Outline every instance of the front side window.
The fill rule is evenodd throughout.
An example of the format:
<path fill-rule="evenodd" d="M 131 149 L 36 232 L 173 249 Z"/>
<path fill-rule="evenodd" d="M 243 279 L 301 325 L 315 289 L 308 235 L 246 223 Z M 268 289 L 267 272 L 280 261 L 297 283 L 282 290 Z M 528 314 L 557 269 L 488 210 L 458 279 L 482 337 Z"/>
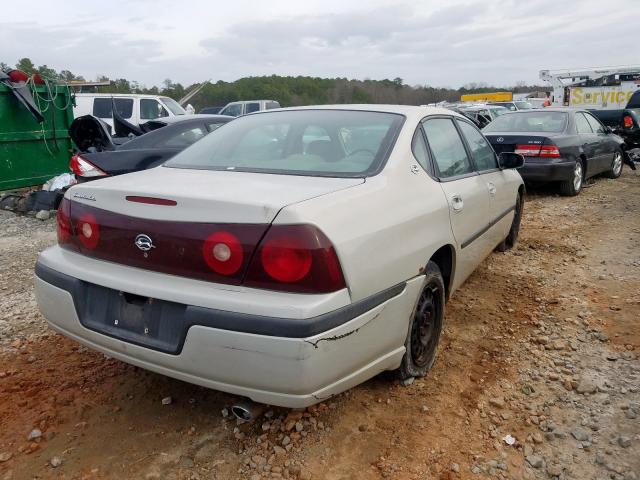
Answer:
<path fill-rule="evenodd" d="M 458 121 L 458 125 L 460 126 L 462 133 L 466 140 L 477 168 L 480 171 L 492 170 L 498 168 L 497 160 L 494 152 L 492 148 L 479 131 L 474 127 L 467 123 L 462 121 Z"/>
<path fill-rule="evenodd" d="M 403 116 L 389 113 L 341 110 L 284 110 L 240 117 L 179 154 L 166 164 L 167 167 L 218 170 L 343 177 L 361 177 L 376 173 L 386 160 L 390 146 L 395 139 L 404 120 Z"/>
<path fill-rule="evenodd" d="M 604 127 L 603 126 L 596 118 L 589 114 L 585 113 L 584 115 L 589 123 L 592 129 L 595 133 L 600 134 L 605 133 Z"/>
<path fill-rule="evenodd" d="M 423 125 L 431 151 L 433 155 L 440 178 L 446 178 L 453 177 L 470 173 L 474 171 L 465 149 L 464 145 L 452 120 L 448 119 L 439 118 L 425 121 Z"/>
<path fill-rule="evenodd" d="M 116 110 L 121 117 L 127 119 L 132 118 L 133 106 L 133 99 L 125 98 L 110 98 L 103 97 L 99 98 L 94 98 L 93 113 L 94 117 L 110 119 L 112 118 L 112 104 L 115 104 Z"/>
<path fill-rule="evenodd" d="M 225 108 L 219 114 L 236 117 L 241 115 L 242 113 L 242 105 L 240 104 L 232 104 Z"/>
<path fill-rule="evenodd" d="M 157 100 L 153 99 L 140 99 L 140 118 L 143 120 L 150 120 L 168 116 L 168 112 Z"/>
<path fill-rule="evenodd" d="M 582 113 L 576 113 L 575 118 L 576 125 L 576 129 L 578 134 L 592 134 L 593 132 L 588 121 Z"/>

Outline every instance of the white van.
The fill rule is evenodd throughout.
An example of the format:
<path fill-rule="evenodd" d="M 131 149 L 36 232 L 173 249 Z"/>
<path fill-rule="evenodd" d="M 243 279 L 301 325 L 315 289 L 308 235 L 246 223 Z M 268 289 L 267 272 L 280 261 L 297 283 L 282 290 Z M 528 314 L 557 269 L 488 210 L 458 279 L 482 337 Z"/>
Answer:
<path fill-rule="evenodd" d="M 228 103 L 218 114 L 236 117 L 254 112 L 274 109 L 281 108 L 279 102 L 272 100 L 252 100 L 248 101 L 240 101 Z"/>
<path fill-rule="evenodd" d="M 75 105 L 73 110 L 75 118 L 85 115 L 93 115 L 113 127 L 112 114 L 112 100 L 119 114 L 130 123 L 137 126 L 150 120 L 181 115 L 185 115 L 186 111 L 172 98 L 164 96 L 136 94 L 115 94 L 77 93 L 75 97 Z"/>

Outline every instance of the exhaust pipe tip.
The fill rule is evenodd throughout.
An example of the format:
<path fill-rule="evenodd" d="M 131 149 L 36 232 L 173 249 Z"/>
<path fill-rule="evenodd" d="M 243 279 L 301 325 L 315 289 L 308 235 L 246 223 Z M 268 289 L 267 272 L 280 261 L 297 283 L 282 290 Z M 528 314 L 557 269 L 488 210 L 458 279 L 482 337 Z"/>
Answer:
<path fill-rule="evenodd" d="M 263 412 L 265 410 L 266 406 L 262 404 L 258 404 L 248 399 L 244 399 L 231 406 L 231 413 L 238 419 L 243 421 L 248 422 L 252 421 L 259 417 Z"/>

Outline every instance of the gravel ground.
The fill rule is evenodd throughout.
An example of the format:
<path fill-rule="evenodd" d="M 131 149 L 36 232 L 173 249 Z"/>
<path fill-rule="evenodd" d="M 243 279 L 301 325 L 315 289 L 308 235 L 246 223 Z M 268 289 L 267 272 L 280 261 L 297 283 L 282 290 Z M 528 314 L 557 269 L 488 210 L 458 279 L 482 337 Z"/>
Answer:
<path fill-rule="evenodd" d="M 38 252 L 55 242 L 55 221 L 0 213 L 0 479 L 65 478 L 99 479 L 324 478 L 464 479 L 468 478 L 614 480 L 640 479 L 640 250 L 640 178 L 635 172 L 625 172 L 619 180 L 598 179 L 575 198 L 561 198 L 548 191 L 537 191 L 527 197 L 520 244 L 507 254 L 492 254 L 447 304 L 446 325 L 437 362 L 429 376 L 402 387 L 388 372 L 327 402 L 300 412 L 269 408 L 255 423 L 240 424 L 227 415 L 233 397 L 144 371 L 93 352 L 49 330 L 35 305 L 32 282 L 33 266 Z"/>

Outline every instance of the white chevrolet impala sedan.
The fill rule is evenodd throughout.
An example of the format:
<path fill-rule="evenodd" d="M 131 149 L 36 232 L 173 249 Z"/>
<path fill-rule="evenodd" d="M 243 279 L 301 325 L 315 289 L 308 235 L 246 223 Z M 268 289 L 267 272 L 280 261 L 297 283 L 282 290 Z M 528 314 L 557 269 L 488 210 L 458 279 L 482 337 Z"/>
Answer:
<path fill-rule="evenodd" d="M 464 117 L 448 110 L 414 106 L 342 105 L 276 110 L 249 115 L 230 122 L 156 169 L 76 185 L 67 191 L 58 211 L 58 244 L 39 255 L 35 271 L 37 303 L 53 329 L 95 350 L 148 370 L 269 404 L 296 408 L 311 405 L 356 385 L 385 370 L 398 370 L 402 378 L 424 376 L 434 363 L 444 315 L 445 301 L 494 249 L 506 250 L 517 240 L 525 187 L 516 169 L 524 160 L 513 152 L 497 156 L 478 129 Z"/>

